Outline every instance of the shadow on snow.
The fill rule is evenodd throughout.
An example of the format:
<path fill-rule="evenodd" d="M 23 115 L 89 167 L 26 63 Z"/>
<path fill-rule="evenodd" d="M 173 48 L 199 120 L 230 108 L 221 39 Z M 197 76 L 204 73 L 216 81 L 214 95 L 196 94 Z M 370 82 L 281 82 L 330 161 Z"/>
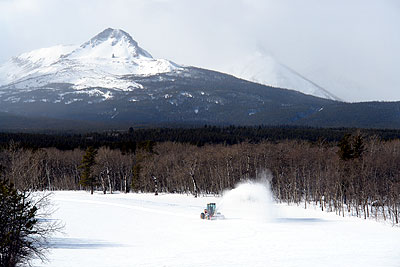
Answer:
<path fill-rule="evenodd" d="M 51 249 L 96 249 L 105 248 L 120 247 L 124 247 L 124 245 L 120 244 L 110 243 L 97 240 L 86 239 L 66 238 L 52 238 L 49 245 Z"/>
<path fill-rule="evenodd" d="M 276 218 L 275 221 L 279 223 L 325 223 L 330 221 L 322 219 L 316 218 Z"/>

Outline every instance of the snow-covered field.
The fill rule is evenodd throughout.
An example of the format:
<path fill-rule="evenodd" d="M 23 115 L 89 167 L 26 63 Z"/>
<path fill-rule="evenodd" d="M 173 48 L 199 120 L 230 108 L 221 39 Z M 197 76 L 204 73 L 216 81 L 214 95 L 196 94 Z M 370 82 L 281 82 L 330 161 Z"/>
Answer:
<path fill-rule="evenodd" d="M 186 195 L 164 194 L 156 196 L 152 194 L 121 194 L 103 195 L 99 193 L 92 195 L 86 192 L 55 192 L 52 199 L 58 209 L 53 216 L 65 223 L 64 235 L 60 234 L 52 238 L 51 243 L 52 247 L 48 256 L 50 262 L 46 264 L 34 262 L 34 266 L 94 266 L 98 267 L 127 266 L 293 266 L 400 266 L 400 229 L 382 223 L 354 218 L 343 218 L 331 213 L 294 206 L 271 203 L 267 188 L 256 184 L 245 184 L 229 192 L 223 197 L 195 197 Z M 208 202 L 215 202 L 227 219 L 212 221 L 200 220 L 199 214 Z"/>

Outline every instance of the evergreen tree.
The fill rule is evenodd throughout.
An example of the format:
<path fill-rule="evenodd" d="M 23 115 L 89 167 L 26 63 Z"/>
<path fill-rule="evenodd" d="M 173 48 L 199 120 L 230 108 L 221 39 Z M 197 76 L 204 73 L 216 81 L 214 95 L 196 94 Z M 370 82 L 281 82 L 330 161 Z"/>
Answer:
<path fill-rule="evenodd" d="M 361 158 L 362 155 L 365 150 L 365 148 L 363 138 L 361 134 L 360 133 L 356 133 L 358 134 L 353 137 L 353 158 Z"/>
<path fill-rule="evenodd" d="M 353 158 L 353 150 L 351 142 L 351 136 L 350 134 L 346 134 L 341 140 L 338 145 L 339 147 L 338 156 L 339 154 L 340 159 L 344 160 L 345 161 L 349 160 Z"/>
<path fill-rule="evenodd" d="M 91 191 L 92 195 L 94 191 L 94 187 L 96 186 L 96 178 L 93 174 L 93 172 L 92 168 L 96 163 L 95 158 L 96 160 L 97 151 L 94 147 L 90 146 L 91 147 L 88 147 L 82 160 L 81 164 L 79 168 L 82 169 L 81 178 L 80 183 L 82 186 L 89 187 Z"/>
<path fill-rule="evenodd" d="M 338 145 L 339 149 L 338 154 L 340 158 L 341 159 L 345 161 L 361 158 L 362 155 L 365 150 L 363 138 L 361 134 L 357 133 L 356 135 L 352 136 L 350 134 L 346 134 L 341 140 Z"/>
<path fill-rule="evenodd" d="M 57 223 L 53 223 L 47 220 L 40 220 L 39 210 L 43 209 L 47 199 L 48 194 L 33 201 L 28 192 L 16 190 L 13 185 L 4 180 L 0 180 L 0 266 L 7 267 L 19 266 L 26 263 L 29 265 L 29 261 L 34 258 L 38 258 L 44 261 L 45 257 L 44 253 L 48 247 L 48 243 L 47 239 L 52 233 L 61 229 L 61 226 Z M 44 215 L 47 211 L 41 211 L 40 214 Z"/>

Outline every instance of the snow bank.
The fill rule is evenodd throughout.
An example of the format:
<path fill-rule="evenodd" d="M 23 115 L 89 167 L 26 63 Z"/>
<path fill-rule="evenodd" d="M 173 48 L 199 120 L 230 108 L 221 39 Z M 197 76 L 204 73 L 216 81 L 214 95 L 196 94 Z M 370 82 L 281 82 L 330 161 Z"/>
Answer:
<path fill-rule="evenodd" d="M 263 180 L 255 182 L 249 181 L 238 184 L 234 189 L 224 192 L 223 197 L 219 205 L 219 211 L 228 219 L 240 219 L 260 221 L 272 221 L 275 216 L 274 215 L 273 200 L 269 185 L 265 178 Z"/>

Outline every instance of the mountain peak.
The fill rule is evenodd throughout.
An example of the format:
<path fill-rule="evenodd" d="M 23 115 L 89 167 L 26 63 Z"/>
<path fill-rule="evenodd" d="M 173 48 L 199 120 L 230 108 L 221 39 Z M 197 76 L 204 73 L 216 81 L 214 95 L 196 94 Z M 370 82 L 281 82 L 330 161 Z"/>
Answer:
<path fill-rule="evenodd" d="M 71 84 L 73 89 L 79 90 L 87 88 L 97 87 L 128 91 L 134 88 L 141 88 L 141 85 L 130 80 L 120 78 L 120 76 L 127 75 L 152 75 L 169 72 L 181 67 L 167 60 L 159 59 L 154 59 L 150 54 L 140 47 L 136 41 L 125 31 L 118 29 L 107 28 L 80 46 L 59 46 L 35 50 L 21 55 L 10 60 L 5 64 L 0 66 L 0 86 L 13 83 L 14 88 L 37 88 L 48 84 L 57 83 Z"/>
<path fill-rule="evenodd" d="M 134 40 L 130 34 L 120 29 L 107 28 L 92 38 L 88 41 L 81 45 L 80 50 L 87 50 L 92 52 L 88 53 L 92 56 L 107 57 L 111 57 L 134 58 L 142 56 L 143 57 L 152 58 L 152 56 L 146 51 L 138 46 L 138 43 Z M 94 54 L 93 52 L 97 50 Z"/>
<path fill-rule="evenodd" d="M 299 91 L 306 94 L 328 99 L 342 101 L 340 99 L 325 89 L 288 66 L 283 64 L 270 54 L 265 52 L 256 50 L 254 53 L 244 58 L 241 64 L 237 64 L 230 72 L 238 77 L 258 83 L 275 87 L 290 89 Z"/>
<path fill-rule="evenodd" d="M 135 47 L 138 47 L 138 43 L 126 32 L 120 29 L 107 28 L 95 36 L 88 42 L 83 45 L 92 44 L 90 45 L 94 46 L 108 40 L 112 40 L 114 44 L 124 39 L 125 40 L 131 45 Z"/>

